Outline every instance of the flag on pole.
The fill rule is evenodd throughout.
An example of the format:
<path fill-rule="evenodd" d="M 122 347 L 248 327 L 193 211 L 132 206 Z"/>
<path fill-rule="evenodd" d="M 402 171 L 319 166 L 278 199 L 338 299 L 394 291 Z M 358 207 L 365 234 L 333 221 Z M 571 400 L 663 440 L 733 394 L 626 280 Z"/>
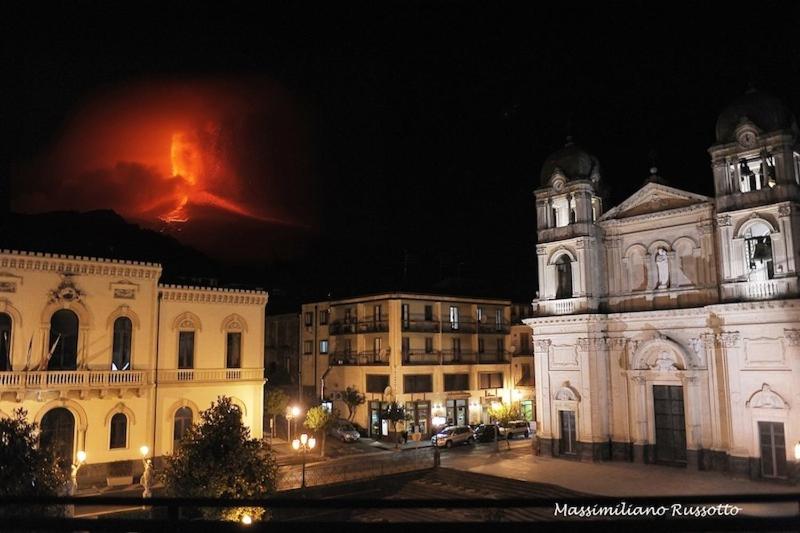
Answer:
<path fill-rule="evenodd" d="M 25 366 L 24 371 L 28 371 L 31 367 L 32 346 L 33 336 L 33 334 L 30 339 L 28 348 L 27 353 L 26 363 Z"/>
<path fill-rule="evenodd" d="M 9 340 L 8 335 L 8 331 L 3 331 L 3 342 L 5 362 L 6 365 L 5 368 L 10 371 L 12 370 L 11 364 Z"/>
<path fill-rule="evenodd" d="M 44 362 L 43 367 L 41 370 L 47 370 L 48 368 L 49 362 L 61 338 L 61 334 L 60 333 L 51 347 L 49 352 Z"/>

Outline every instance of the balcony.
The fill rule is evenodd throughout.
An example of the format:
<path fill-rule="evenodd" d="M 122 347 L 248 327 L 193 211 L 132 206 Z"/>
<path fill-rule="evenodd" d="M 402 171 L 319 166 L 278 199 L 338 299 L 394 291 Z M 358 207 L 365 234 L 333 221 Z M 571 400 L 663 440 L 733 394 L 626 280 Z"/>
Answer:
<path fill-rule="evenodd" d="M 389 323 L 388 316 L 382 316 L 379 318 L 368 317 L 357 323 L 357 333 L 365 333 L 388 332 L 389 328 Z"/>
<path fill-rule="evenodd" d="M 422 315 L 418 316 L 412 316 L 408 320 L 404 320 L 401 322 L 402 330 L 410 332 L 417 332 L 438 333 L 440 330 L 440 321 L 431 319 L 427 321 Z"/>
<path fill-rule="evenodd" d="M 493 322 L 478 322 L 478 332 L 481 334 L 505 334 L 509 333 L 509 325 L 504 322 L 499 323 Z"/>
<path fill-rule="evenodd" d="M 411 350 L 403 353 L 402 364 L 405 365 L 437 365 L 441 364 L 442 353 L 438 351 L 427 352 L 424 350 Z"/>
<path fill-rule="evenodd" d="M 152 383 L 150 371 L 140 370 L 121 371 L 99 370 L 54 370 L 52 371 L 20 371 L 0 372 L 0 389 L 14 391 L 21 397 L 25 391 L 38 391 L 56 390 L 65 392 L 70 391 L 77 391 L 84 393 L 91 390 L 124 389 L 140 389 Z"/>
<path fill-rule="evenodd" d="M 478 364 L 488 364 L 509 363 L 509 356 L 508 352 L 502 351 L 504 352 L 486 352 L 478 354 Z"/>
<path fill-rule="evenodd" d="M 226 368 L 222 369 L 176 369 L 162 370 L 158 371 L 158 383 L 183 383 L 190 382 L 194 383 L 213 382 L 248 381 L 263 381 L 264 377 L 264 372 L 263 368 Z"/>
<path fill-rule="evenodd" d="M 476 352 L 466 351 L 460 351 L 446 350 L 441 352 L 442 356 L 442 364 L 476 364 L 478 361 L 478 355 Z"/>
<path fill-rule="evenodd" d="M 744 300 L 750 301 L 776 299 L 787 298 L 797 289 L 791 286 L 795 284 L 788 279 L 769 279 L 771 280 L 753 281 L 747 281 L 735 283 L 727 283 L 723 285 L 723 293 L 725 301 L 735 300 L 739 301 Z"/>
<path fill-rule="evenodd" d="M 341 321 L 337 320 L 330 323 L 329 328 L 329 335 L 342 335 L 355 334 L 357 326 L 357 321 L 353 320 L 347 321 Z"/>
<path fill-rule="evenodd" d="M 387 350 L 379 352 L 370 351 L 356 352 L 335 352 L 329 356 L 329 366 L 385 366 L 389 364 L 389 352 Z"/>
<path fill-rule="evenodd" d="M 580 297 L 572 297 L 574 298 L 554 299 L 550 300 L 542 299 L 533 302 L 535 316 L 544 316 L 563 315 L 587 313 L 598 308 L 598 302 L 596 298 Z"/>
<path fill-rule="evenodd" d="M 442 333 L 467 333 L 467 334 L 476 332 L 476 323 L 471 320 L 461 320 L 461 319 L 457 322 L 452 322 L 448 321 L 442 322 L 442 325 L 441 329 Z"/>

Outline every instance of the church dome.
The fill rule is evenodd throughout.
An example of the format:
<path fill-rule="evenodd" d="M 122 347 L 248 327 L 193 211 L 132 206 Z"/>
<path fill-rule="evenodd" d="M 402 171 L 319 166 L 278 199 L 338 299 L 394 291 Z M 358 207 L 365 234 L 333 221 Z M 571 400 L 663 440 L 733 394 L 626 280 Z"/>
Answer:
<path fill-rule="evenodd" d="M 552 154 L 546 159 L 543 165 L 540 176 L 541 184 L 544 185 L 548 184 L 554 173 L 558 171 L 568 180 L 589 179 L 597 182 L 600 178 L 600 168 L 598 159 L 573 143 L 569 136 L 566 145 Z"/>
<path fill-rule="evenodd" d="M 716 126 L 716 138 L 718 143 L 727 143 L 737 141 L 735 131 L 743 119 L 750 121 L 764 132 L 772 132 L 778 130 L 792 130 L 797 133 L 798 129 L 797 123 L 792 111 L 777 98 L 766 93 L 751 88 L 723 111 L 718 118 Z"/>

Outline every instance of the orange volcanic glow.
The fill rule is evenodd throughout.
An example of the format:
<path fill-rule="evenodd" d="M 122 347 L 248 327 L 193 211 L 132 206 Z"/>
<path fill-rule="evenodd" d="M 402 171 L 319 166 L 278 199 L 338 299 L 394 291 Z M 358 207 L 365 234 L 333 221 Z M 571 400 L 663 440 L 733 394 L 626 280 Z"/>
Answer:
<path fill-rule="evenodd" d="M 303 156 L 307 144 L 292 100 L 284 91 L 267 80 L 212 80 L 202 81 L 142 83 L 100 93 L 75 111 L 52 149 L 15 174 L 15 208 L 23 212 L 70 210 L 111 209 L 129 219 L 162 229 L 165 223 L 179 225 L 186 222 L 231 224 L 243 216 L 253 221 L 300 227 L 310 218 L 310 172 Z"/>
<path fill-rule="evenodd" d="M 176 183 L 174 197 L 175 206 L 166 213 L 158 217 L 163 221 L 170 223 L 184 223 L 190 220 L 187 207 L 190 203 L 197 205 L 210 205 L 235 214 L 264 221 L 270 220 L 265 217 L 255 213 L 233 200 L 224 198 L 204 188 L 204 177 L 217 182 L 221 176 L 209 175 L 212 171 L 221 169 L 222 163 L 212 154 L 204 153 L 197 137 L 185 132 L 175 132 L 171 138 L 170 153 L 172 176 L 164 179 L 172 180 Z M 215 128 L 208 128 L 213 132 Z"/>

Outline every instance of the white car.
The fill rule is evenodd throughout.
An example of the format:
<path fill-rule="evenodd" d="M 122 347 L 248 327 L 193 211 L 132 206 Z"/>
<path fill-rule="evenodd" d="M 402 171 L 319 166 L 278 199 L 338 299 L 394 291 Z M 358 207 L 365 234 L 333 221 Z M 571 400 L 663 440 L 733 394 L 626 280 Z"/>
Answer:
<path fill-rule="evenodd" d="M 450 448 L 456 444 L 470 444 L 474 443 L 475 439 L 473 430 L 467 426 L 451 426 L 443 429 L 433 436 L 431 439 L 432 444 L 437 447 L 443 447 Z"/>
<path fill-rule="evenodd" d="M 360 440 L 360 434 L 349 421 L 343 420 L 334 425 L 329 432 L 330 435 L 344 442 L 354 442 Z"/>

